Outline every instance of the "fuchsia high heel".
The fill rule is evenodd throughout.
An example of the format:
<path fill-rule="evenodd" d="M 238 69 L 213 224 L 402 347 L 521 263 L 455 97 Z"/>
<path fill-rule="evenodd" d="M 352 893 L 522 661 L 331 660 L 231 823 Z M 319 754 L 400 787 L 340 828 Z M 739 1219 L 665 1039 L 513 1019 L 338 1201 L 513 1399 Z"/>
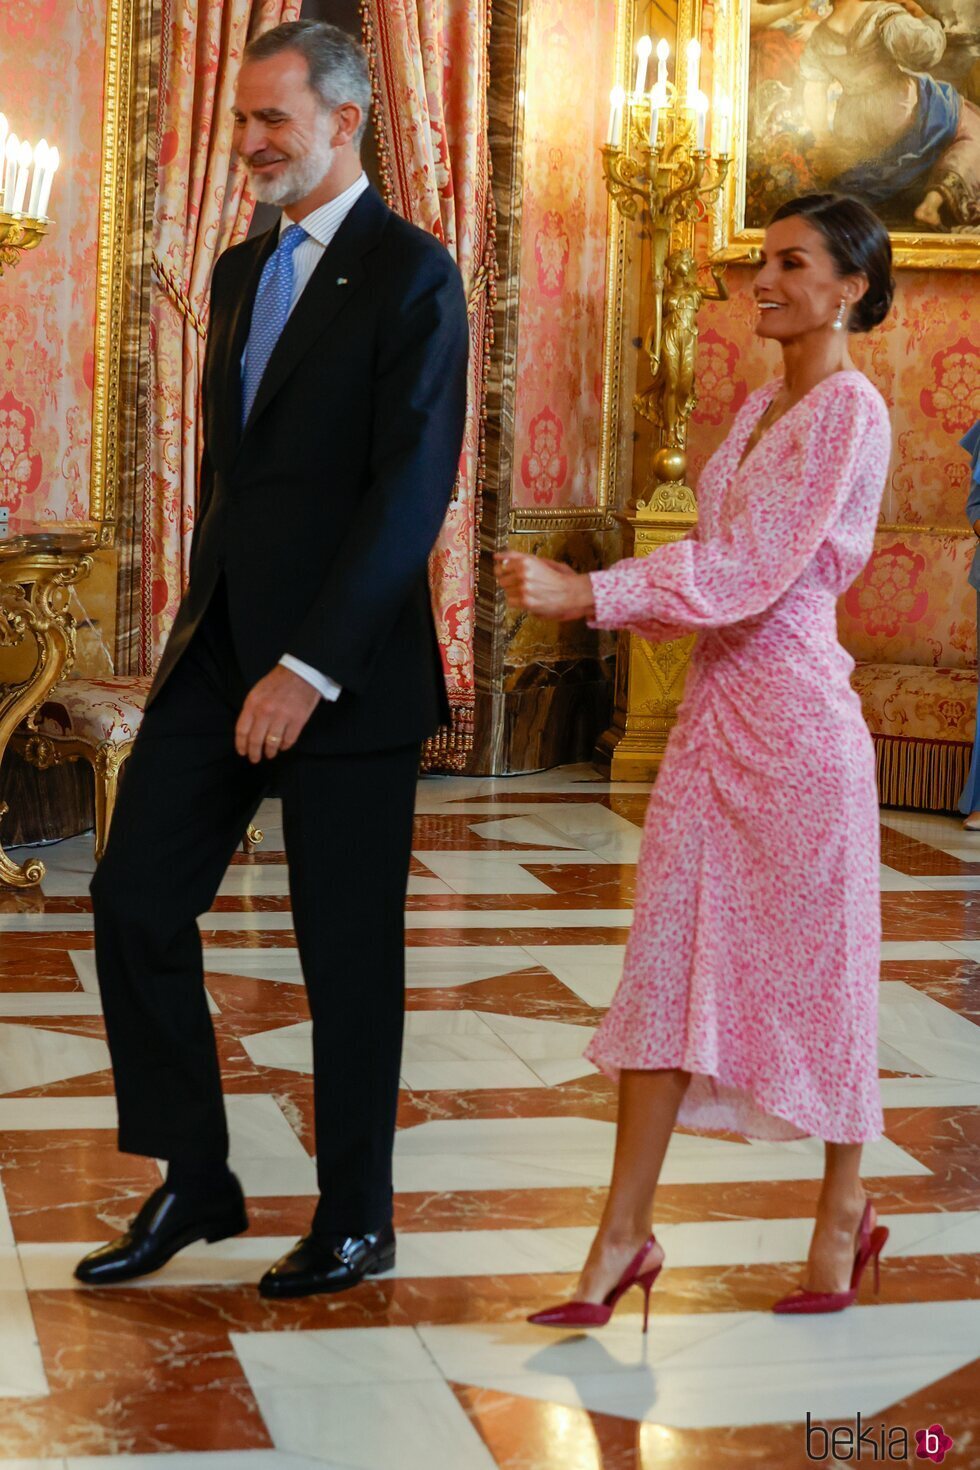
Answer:
<path fill-rule="evenodd" d="M 889 1236 L 889 1228 L 881 1226 L 871 1227 L 873 1209 L 869 1200 L 863 1213 L 849 1289 L 839 1292 L 818 1292 L 799 1287 L 775 1303 L 772 1309 L 776 1314 L 814 1314 L 840 1311 L 856 1302 L 862 1276 L 869 1262 L 874 1261 L 874 1283 L 876 1295 L 880 1288 L 880 1254 Z"/>
<path fill-rule="evenodd" d="M 650 1293 L 663 1265 L 663 1261 L 649 1271 L 641 1272 L 640 1268 L 653 1246 L 658 1243 L 652 1234 L 631 1261 L 618 1282 L 600 1304 L 573 1300 L 532 1314 L 527 1319 L 531 1324 L 555 1327 L 601 1327 L 608 1323 L 619 1300 L 633 1285 L 639 1286 L 644 1291 L 644 1308 L 643 1333 L 647 1333 Z"/>

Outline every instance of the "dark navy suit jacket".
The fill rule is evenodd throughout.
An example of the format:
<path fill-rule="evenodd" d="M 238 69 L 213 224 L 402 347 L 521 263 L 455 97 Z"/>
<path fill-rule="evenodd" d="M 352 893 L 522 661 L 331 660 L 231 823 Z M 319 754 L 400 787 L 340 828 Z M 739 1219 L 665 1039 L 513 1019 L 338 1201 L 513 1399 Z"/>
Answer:
<path fill-rule="evenodd" d="M 423 739 L 448 720 L 449 710 L 431 606 L 427 565 L 453 491 L 463 439 L 469 338 L 466 305 L 459 271 L 442 244 L 391 212 L 373 188 L 358 198 L 297 302 L 270 359 L 246 425 L 241 424 L 241 361 L 262 266 L 277 243 L 278 228 L 224 252 L 214 270 L 203 388 L 205 450 L 188 585 L 151 692 L 151 701 L 177 664 L 224 573 L 236 654 L 249 685 L 268 673 L 284 653 L 291 653 L 343 686 L 336 704 L 320 701 L 297 747 L 325 754 L 391 748 Z"/>

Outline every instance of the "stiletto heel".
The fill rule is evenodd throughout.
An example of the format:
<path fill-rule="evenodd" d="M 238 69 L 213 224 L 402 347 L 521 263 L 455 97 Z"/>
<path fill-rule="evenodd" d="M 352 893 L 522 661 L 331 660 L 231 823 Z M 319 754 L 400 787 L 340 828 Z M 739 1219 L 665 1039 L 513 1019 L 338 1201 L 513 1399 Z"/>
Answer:
<path fill-rule="evenodd" d="M 778 1314 L 814 1314 L 840 1311 L 856 1302 L 862 1277 L 870 1261 L 874 1263 L 874 1286 L 876 1294 L 880 1291 L 880 1254 L 889 1237 L 888 1227 L 876 1226 L 872 1231 L 873 1206 L 868 1201 L 863 1212 L 849 1289 L 839 1292 L 817 1292 L 802 1288 L 798 1288 L 774 1304 L 772 1310 Z"/>
<path fill-rule="evenodd" d="M 644 1291 L 643 1333 L 647 1333 L 650 1294 L 663 1266 L 663 1262 L 644 1273 L 640 1269 L 651 1249 L 658 1244 L 652 1234 L 629 1264 L 618 1282 L 605 1297 L 602 1303 L 593 1303 L 575 1300 L 557 1305 L 530 1315 L 526 1320 L 535 1325 L 562 1327 L 600 1327 L 608 1323 L 619 1300 L 634 1284 Z"/>

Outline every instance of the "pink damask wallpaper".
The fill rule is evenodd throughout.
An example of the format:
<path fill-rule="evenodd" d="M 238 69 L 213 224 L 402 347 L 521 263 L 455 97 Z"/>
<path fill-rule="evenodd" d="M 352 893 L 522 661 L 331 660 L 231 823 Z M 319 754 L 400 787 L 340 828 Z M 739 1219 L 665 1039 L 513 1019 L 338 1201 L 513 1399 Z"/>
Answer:
<path fill-rule="evenodd" d="M 850 339 L 856 364 L 876 383 L 891 409 L 895 449 L 882 510 L 883 520 L 905 524 L 958 526 L 963 521 L 969 462 L 957 442 L 980 416 L 980 331 L 977 324 L 977 275 L 965 272 L 903 271 L 899 277 L 895 308 L 885 325 L 868 336 Z M 749 392 L 780 374 L 779 350 L 756 339 L 753 330 L 752 271 L 741 268 L 730 271 L 731 302 L 706 305 L 702 313 L 698 373 L 699 401 L 690 432 L 692 483 L 725 434 Z"/>
<path fill-rule="evenodd" d="M 105 0 L 1 0 L 0 11 L 0 104 L 13 131 L 35 143 L 43 136 L 59 147 L 61 163 L 52 198 L 53 229 L 48 239 L 0 277 L 0 501 L 17 517 L 42 519 L 85 518 L 88 507 L 97 244 L 97 212 L 101 157 L 102 92 L 106 13 Z M 70 230 L 57 221 L 72 221 Z"/>
<path fill-rule="evenodd" d="M 615 0 L 535 0 L 530 4 L 524 110 L 524 173 L 514 472 L 513 509 L 552 509 L 595 504 L 600 430 L 607 201 L 598 154 L 608 121 L 608 97 L 614 70 Z"/>

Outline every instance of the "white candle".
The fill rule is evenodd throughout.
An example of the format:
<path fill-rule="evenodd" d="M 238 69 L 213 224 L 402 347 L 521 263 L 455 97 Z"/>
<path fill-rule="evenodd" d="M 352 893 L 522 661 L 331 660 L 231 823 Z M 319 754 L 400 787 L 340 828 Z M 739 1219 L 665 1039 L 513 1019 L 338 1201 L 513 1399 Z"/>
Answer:
<path fill-rule="evenodd" d="M 13 211 L 19 142 L 16 135 L 12 133 L 8 136 L 5 148 L 6 169 L 4 190 L 3 205 L 5 213 L 9 214 Z"/>
<path fill-rule="evenodd" d="M 653 48 L 653 44 L 651 38 L 645 34 L 639 41 L 636 48 L 637 60 L 637 65 L 634 89 L 634 95 L 640 97 L 645 89 L 646 77 L 649 59 Z"/>
<path fill-rule="evenodd" d="M 38 204 L 38 217 L 44 219 L 49 218 L 47 214 L 54 175 L 59 165 L 60 158 L 57 146 L 48 149 L 44 174 Z"/>
<path fill-rule="evenodd" d="M 620 85 L 612 90 L 610 97 L 610 116 L 607 140 L 609 146 L 619 147 L 622 141 L 623 123 L 623 112 L 625 100 L 625 91 Z"/>
<path fill-rule="evenodd" d="M 693 38 L 688 45 L 687 52 L 688 84 L 688 108 L 696 109 L 698 96 L 700 89 L 700 71 L 701 49 L 700 42 Z"/>
<path fill-rule="evenodd" d="M 13 209 L 13 213 L 22 213 L 24 205 L 32 159 L 32 147 L 26 140 L 21 143 L 17 159 L 17 170 Z"/>
<path fill-rule="evenodd" d="M 651 148 L 656 148 L 658 140 L 659 124 L 659 115 L 661 95 L 659 87 L 655 84 L 650 93 L 650 113 L 649 144 Z"/>
<path fill-rule="evenodd" d="M 46 140 L 42 138 L 34 149 L 33 172 L 27 212 L 28 216 L 35 220 L 38 216 L 38 208 L 41 189 L 46 166 L 48 151 L 48 145 Z"/>
<path fill-rule="evenodd" d="M 717 135 L 716 152 L 720 155 L 728 155 L 730 151 L 731 137 L 732 103 L 728 96 L 722 95 L 719 99 L 716 111 L 717 119 Z"/>
<path fill-rule="evenodd" d="M 698 91 L 696 101 L 696 148 L 701 152 L 705 147 L 707 117 L 709 106 L 709 100 L 704 92 Z"/>
<path fill-rule="evenodd" d="M 667 63 L 671 48 L 665 38 L 658 43 L 657 49 L 658 65 L 657 86 L 666 98 L 667 78 Z"/>
<path fill-rule="evenodd" d="M 5 147 L 8 130 L 7 120 L 4 114 L 0 112 L 0 208 L 3 208 L 3 183 L 5 163 Z"/>

